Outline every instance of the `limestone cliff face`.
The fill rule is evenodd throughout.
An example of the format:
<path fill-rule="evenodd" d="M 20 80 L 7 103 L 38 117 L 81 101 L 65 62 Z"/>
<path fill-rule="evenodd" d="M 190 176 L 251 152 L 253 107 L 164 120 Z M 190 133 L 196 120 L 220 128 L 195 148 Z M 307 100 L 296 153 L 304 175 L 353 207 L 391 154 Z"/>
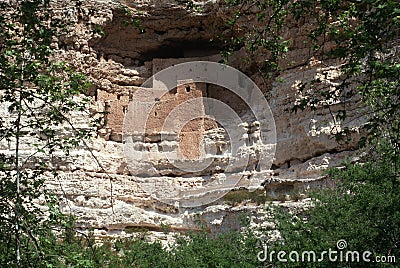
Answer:
<path fill-rule="evenodd" d="M 261 207 L 257 206 L 257 198 L 265 194 L 261 184 L 264 180 L 269 200 L 297 202 L 308 188 L 324 184 L 321 173 L 325 168 L 337 165 L 353 152 L 356 143 L 342 145 L 335 142 L 330 134 L 334 121 L 327 109 L 321 109 L 316 112 L 305 110 L 295 114 L 290 112 L 291 107 L 302 96 L 296 95 L 300 81 L 310 81 L 318 77 L 328 86 L 339 77 L 338 62 L 332 61 L 329 67 L 309 58 L 310 49 L 301 33 L 301 25 L 291 25 L 287 30 L 287 38 L 292 40 L 292 48 L 287 57 L 286 68 L 272 84 L 263 80 L 262 75 L 254 71 L 253 65 L 246 63 L 244 50 L 234 52 L 229 64 L 249 75 L 262 91 L 269 94 L 268 100 L 275 120 L 277 141 L 275 157 L 271 169 L 262 171 L 249 167 L 255 164 L 250 161 L 245 172 L 240 173 L 241 179 L 234 191 L 211 204 L 192 208 L 186 208 L 157 201 L 143 186 L 143 177 L 194 187 L 203 182 L 205 177 L 218 180 L 224 174 L 223 165 L 224 159 L 199 172 L 185 173 L 173 167 L 166 161 L 152 161 L 160 172 L 152 174 L 146 163 L 135 163 L 132 169 L 124 154 L 123 133 L 123 121 L 133 95 L 139 90 L 146 91 L 141 85 L 152 75 L 165 68 L 183 62 L 198 60 L 220 61 L 218 35 L 228 30 L 225 21 L 229 10 L 217 1 L 200 1 L 197 8 L 188 7 L 172 0 L 160 1 L 98 1 L 83 1 L 77 6 L 70 6 L 69 1 L 58 1 L 54 3 L 56 13 L 69 18 L 74 24 L 69 35 L 55 39 L 54 48 L 59 58 L 65 60 L 89 77 L 93 84 L 89 94 L 93 99 L 93 111 L 107 112 L 105 125 L 99 129 L 97 138 L 90 142 L 90 148 L 83 147 L 73 152 L 71 160 L 64 166 L 60 167 L 62 173 L 57 181 L 48 181 L 48 187 L 62 198 L 66 209 L 76 214 L 81 228 L 95 228 L 96 235 L 123 235 L 136 229 L 145 228 L 152 231 L 161 231 L 160 224 L 170 225 L 177 230 L 195 229 L 199 227 L 199 221 L 214 230 L 236 227 L 235 218 L 242 210 L 258 214 Z M 202 142 L 229 148 L 224 131 L 216 122 L 202 119 L 185 126 L 186 130 L 177 139 L 173 139 L 163 146 L 181 146 L 185 157 L 190 161 L 199 157 L 202 153 L 198 146 Z M 135 145 L 141 150 L 159 153 L 162 147 L 157 139 L 158 117 L 167 112 L 187 93 L 185 87 L 179 88 L 160 99 L 153 120 L 152 136 Z M 231 105 L 239 117 L 251 124 L 252 120 L 247 107 L 235 96 L 223 88 L 193 84 L 190 94 L 214 98 Z M 253 192 L 250 201 L 246 201 L 246 186 L 253 179 L 260 181 L 259 190 Z M 351 126 L 355 131 L 362 122 L 354 120 Z M 78 123 L 85 124 L 85 118 L 78 118 Z M 224 155 L 224 148 L 219 154 Z M 258 60 L 264 57 L 260 54 Z"/>

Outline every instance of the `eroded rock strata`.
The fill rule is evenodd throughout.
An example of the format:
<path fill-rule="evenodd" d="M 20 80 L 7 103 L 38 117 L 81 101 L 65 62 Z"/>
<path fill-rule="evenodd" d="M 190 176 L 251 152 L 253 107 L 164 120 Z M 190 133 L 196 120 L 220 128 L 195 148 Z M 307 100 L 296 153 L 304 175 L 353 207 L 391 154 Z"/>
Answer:
<path fill-rule="evenodd" d="M 157 72 L 180 63 L 192 61 L 221 61 L 219 51 L 221 47 L 217 37 L 229 30 L 225 23 L 230 11 L 218 1 L 199 1 L 199 8 L 191 9 L 175 1 L 98 1 L 83 1 L 73 6 L 66 1 L 54 1 L 55 14 L 66 17 L 73 22 L 70 33 L 54 41 L 54 48 L 58 58 L 66 61 L 79 71 L 87 75 L 92 84 L 89 94 L 93 99 L 93 111 L 105 113 L 105 124 L 96 130 L 97 137 L 89 143 L 89 148 L 81 147 L 74 151 L 68 161 L 57 167 L 60 171 L 59 179 L 47 181 L 48 187 L 62 198 L 65 211 L 70 211 L 77 216 L 79 228 L 86 229 L 93 228 L 98 236 L 124 235 L 145 229 L 161 234 L 165 225 L 177 231 L 197 230 L 204 225 L 211 231 L 220 231 L 238 227 L 238 216 L 243 212 L 265 215 L 263 201 L 281 202 L 288 206 L 301 203 L 305 197 L 308 189 L 329 184 L 321 174 L 324 169 L 338 165 L 355 151 L 356 139 L 351 144 L 338 144 L 330 135 L 334 121 L 328 110 L 290 112 L 293 105 L 300 97 L 297 92 L 300 81 L 309 81 L 318 78 L 328 86 L 335 83 L 339 76 L 338 68 L 339 62 L 332 60 L 323 64 L 310 57 L 310 48 L 301 29 L 308 23 L 287 25 L 287 39 L 291 39 L 291 50 L 282 62 L 284 69 L 275 81 L 265 81 L 260 73 L 255 71 L 254 64 L 246 61 L 247 56 L 243 49 L 236 51 L 229 60 L 229 65 L 240 70 L 249 76 L 267 96 L 275 122 L 277 142 L 271 168 L 264 170 L 257 169 L 257 160 L 249 160 L 241 171 L 236 171 L 241 180 L 228 194 L 210 204 L 194 207 L 183 207 L 178 204 L 161 202 L 154 197 L 170 189 L 162 184 L 172 184 L 195 189 L 205 183 L 224 181 L 231 145 L 223 127 L 205 115 L 212 115 L 212 109 L 203 103 L 198 103 L 177 115 L 178 120 L 188 113 L 198 113 L 198 119 L 182 123 L 181 132 L 161 128 L 163 122 L 175 107 L 191 98 L 204 97 L 216 99 L 230 106 L 245 124 L 241 125 L 249 140 L 243 143 L 243 147 L 256 158 L 265 153 L 258 144 L 257 124 L 247 104 L 227 89 L 213 85 L 181 81 L 179 86 L 160 97 L 145 96 L 150 89 L 142 86 L 144 82 Z M 127 159 L 123 141 L 124 119 L 132 102 L 138 100 L 138 92 L 144 92 L 140 98 L 151 98 L 156 103 L 150 111 L 145 136 L 133 137 L 135 153 L 145 152 L 152 155 L 145 161 L 135 161 Z M 187 161 L 195 161 L 205 155 L 215 160 L 202 170 L 188 172 L 176 167 L 166 155 L 175 153 L 178 149 Z M 144 178 L 161 182 L 153 195 L 146 189 Z M 352 120 L 349 126 L 356 135 L 362 120 Z M 83 125 L 88 124 L 88 119 L 79 115 L 72 118 L 75 123 Z M 3 143 L 1 151 L 8 151 L 13 145 Z M 140 121 L 141 109 L 138 105 L 135 119 Z M 255 182 L 257 187 L 250 192 L 246 189 Z M 259 53 L 255 61 L 263 59 L 263 54 Z"/>

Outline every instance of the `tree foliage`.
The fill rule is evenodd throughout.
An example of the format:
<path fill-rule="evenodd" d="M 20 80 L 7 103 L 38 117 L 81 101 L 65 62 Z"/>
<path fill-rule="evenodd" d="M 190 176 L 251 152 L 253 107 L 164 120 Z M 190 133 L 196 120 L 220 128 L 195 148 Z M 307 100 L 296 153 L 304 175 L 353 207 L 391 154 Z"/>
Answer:
<path fill-rule="evenodd" d="M 344 239 L 348 245 L 342 252 L 356 251 L 360 254 L 358 261 L 351 259 L 339 261 L 339 254 L 336 262 L 330 261 L 327 254 L 322 262 L 308 263 L 307 267 L 337 267 L 340 262 L 343 267 L 396 267 L 400 254 L 399 246 L 400 242 L 400 214 L 398 209 L 400 205 L 400 186 L 393 178 L 398 178 L 392 160 L 392 156 L 384 153 L 387 149 L 385 144 L 377 161 L 363 164 L 347 164 L 344 170 L 331 169 L 330 174 L 331 178 L 336 180 L 338 184 L 336 188 L 314 193 L 313 198 L 315 206 L 305 211 L 289 214 L 285 212 L 280 213 L 278 217 L 278 228 L 282 235 L 282 241 L 277 241 L 272 249 L 278 251 L 284 250 L 288 253 L 292 251 L 301 252 L 305 250 L 312 250 L 316 252 L 319 259 L 321 252 L 331 249 L 338 251 L 337 242 Z M 278 264 L 283 267 L 302 267 L 302 262 L 290 262 Z M 376 263 L 375 258 L 383 256 L 388 260 L 389 255 L 396 257 L 387 263 Z M 363 261 L 362 255 L 366 250 L 371 252 L 370 262 Z"/>
<path fill-rule="evenodd" d="M 144 240 L 137 238 L 126 238 L 115 241 L 102 240 L 102 244 L 94 245 L 92 236 L 88 239 L 80 237 L 71 237 L 68 242 L 63 244 L 65 255 L 63 264 L 69 267 L 139 267 L 143 268 L 158 267 L 162 268 L 167 267 L 172 268 L 177 267 L 218 267 L 222 268 L 239 267 L 257 267 L 260 263 L 257 258 L 257 253 L 260 249 L 259 239 L 251 232 L 243 233 L 233 231 L 229 233 L 212 236 L 206 232 L 202 233 L 191 233 L 184 235 L 176 235 L 176 244 L 170 244 L 168 248 L 159 241 L 148 242 L 148 236 L 144 232 L 141 236 Z"/>
<path fill-rule="evenodd" d="M 341 239 L 346 239 L 351 250 L 372 251 L 374 255 L 394 255 L 398 261 L 400 240 L 399 219 L 400 177 L 399 173 L 400 125 L 400 59 L 399 49 L 400 17 L 400 1 L 367 0 L 363 1 L 317 0 L 292 1 L 226 0 L 236 11 L 230 24 L 237 25 L 238 38 L 232 37 L 231 48 L 243 46 L 252 54 L 261 51 L 266 55 L 265 62 L 260 68 L 270 77 L 276 77 L 285 66 L 280 66 L 280 58 L 292 47 L 284 38 L 286 26 L 295 23 L 307 25 L 300 34 L 307 36 L 307 43 L 311 49 L 310 58 L 317 60 L 324 66 L 337 65 L 340 72 L 340 78 L 326 87 L 321 80 L 301 81 L 298 93 L 302 97 L 293 106 L 292 111 L 307 110 L 329 109 L 336 125 L 342 126 L 333 132 L 338 140 L 351 137 L 351 130 L 346 124 L 349 119 L 349 110 L 354 108 L 355 103 L 360 118 L 365 119 L 360 132 L 365 133 L 360 145 L 369 145 L 368 158 L 363 158 L 364 164 L 347 164 L 343 170 L 330 170 L 329 177 L 337 182 L 337 187 L 313 194 L 314 207 L 297 214 L 283 213 L 276 219 L 284 240 L 275 243 L 275 250 L 291 251 L 312 250 L 321 252 L 330 248 L 336 249 L 336 242 Z M 274 263 L 279 267 L 375 267 L 386 264 L 370 263 L 332 263 L 327 261 L 322 263 Z M 258 22 L 250 27 L 240 25 L 240 17 L 252 18 Z"/>
<path fill-rule="evenodd" d="M 48 258 L 47 246 L 55 245 L 54 228 L 61 226 L 63 218 L 58 208 L 56 199 L 45 190 L 44 181 L 51 176 L 57 177 L 58 165 L 62 165 L 69 150 L 81 144 L 82 140 L 91 137 L 92 128 L 78 128 L 71 123 L 71 113 L 85 114 L 88 110 L 89 99 L 81 96 L 89 85 L 83 75 L 75 72 L 65 63 L 57 61 L 54 57 L 52 47 L 53 38 L 65 32 L 66 26 L 61 17 L 54 16 L 49 7 L 49 1 L 26 0 L 22 1 L 1 1 L 0 6 L 0 104 L 2 115 L 0 119 L 0 141 L 2 149 L 0 156 L 0 242 L 0 267 L 21 266 L 41 266 Z"/>
<path fill-rule="evenodd" d="M 50 175 L 56 177 L 58 168 L 70 151 L 91 136 L 91 128 L 80 128 L 71 123 L 71 113 L 85 114 L 91 101 L 82 95 L 89 85 L 84 76 L 73 71 L 67 64 L 56 60 L 52 47 L 53 37 L 65 34 L 66 23 L 49 8 L 49 0 L 8 0 L 0 3 L 0 137 L 0 242 L 0 266 L 95 267 L 255 267 L 261 264 L 256 258 L 260 249 L 259 240 L 254 233 L 234 233 L 211 237 L 204 233 L 178 238 L 177 243 L 167 250 L 158 242 L 152 243 L 129 239 L 97 245 L 91 236 L 77 235 L 75 228 L 59 211 L 56 199 L 45 190 L 44 181 Z M 266 57 L 258 66 L 268 79 L 274 79 L 283 68 L 281 61 L 292 45 L 285 35 L 288 25 L 308 23 L 304 33 L 311 49 L 311 56 L 328 65 L 333 59 L 339 59 L 341 72 L 340 83 L 327 87 L 321 86 L 321 80 L 304 81 L 300 90 L 303 97 L 292 110 L 329 108 L 332 104 L 341 108 L 333 115 L 336 122 L 344 122 L 348 117 L 348 104 L 358 98 L 361 115 L 367 119 L 364 128 L 380 149 L 373 154 L 375 162 L 363 164 L 348 164 L 344 170 L 331 171 L 330 176 L 338 182 L 338 187 L 315 194 L 315 207 L 298 215 L 281 214 L 278 223 L 283 239 L 274 244 L 275 249 L 298 250 L 311 248 L 317 251 L 334 247 L 338 239 L 345 239 L 353 250 L 370 250 L 375 254 L 399 256 L 400 231 L 399 200 L 400 101 L 399 80 L 400 68 L 398 46 L 399 39 L 400 1 L 367 0 L 363 1 L 317 0 L 226 0 L 234 16 L 226 22 L 232 30 L 226 55 L 243 46 L 253 55 L 260 52 Z M 345 128 L 336 133 L 338 138 L 349 136 L 350 130 Z M 182 1 L 191 10 L 196 10 L 194 1 Z M 256 23 L 244 26 L 240 19 L 244 17 Z M 275 263 L 276 266 L 305 266 L 301 264 Z M 322 263 L 324 267 L 352 264 Z"/>
<path fill-rule="evenodd" d="M 232 36 L 228 43 L 232 50 L 244 46 L 252 54 L 260 50 L 265 56 L 265 60 L 261 64 L 260 69 L 269 77 L 276 77 L 285 66 L 281 66 L 280 61 L 291 48 L 290 39 L 285 38 L 289 25 L 293 26 L 297 23 L 308 27 L 301 27 L 299 34 L 307 37 L 306 41 L 311 50 L 309 57 L 320 61 L 322 65 L 330 65 L 333 59 L 339 60 L 339 67 L 341 74 L 340 81 L 335 85 L 324 86 L 320 80 L 302 81 L 299 93 L 302 97 L 293 107 L 293 111 L 308 109 L 314 110 L 335 107 L 335 112 L 331 112 L 335 123 L 344 125 L 341 129 L 335 130 L 337 140 L 349 137 L 351 131 L 345 123 L 348 118 L 350 103 L 361 97 L 359 104 L 359 116 L 368 119 L 363 128 L 371 139 L 386 137 L 393 145 L 393 153 L 397 155 L 399 151 L 399 111 L 400 107 L 399 96 L 399 88 L 400 64 L 399 60 L 400 6 L 399 1 L 393 0 L 344 1 L 332 0 L 327 1 L 313 0 L 296 1 L 288 0 L 226 0 L 227 4 L 235 10 L 234 14 L 228 24 L 232 26 L 233 32 Z M 255 23 L 250 26 L 239 22 L 242 17 Z"/>

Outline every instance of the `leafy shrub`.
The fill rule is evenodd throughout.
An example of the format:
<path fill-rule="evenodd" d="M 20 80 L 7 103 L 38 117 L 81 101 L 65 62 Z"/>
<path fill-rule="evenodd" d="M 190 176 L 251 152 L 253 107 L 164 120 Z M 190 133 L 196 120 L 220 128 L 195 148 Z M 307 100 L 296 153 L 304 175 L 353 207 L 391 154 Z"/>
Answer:
<path fill-rule="evenodd" d="M 327 189 L 313 195 L 315 206 L 294 216 L 282 211 L 278 218 L 279 226 L 283 240 L 274 245 L 275 250 L 296 251 L 313 250 L 318 253 L 328 249 L 337 250 L 337 241 L 344 239 L 347 243 L 346 250 L 362 252 L 369 251 L 375 256 L 395 256 L 399 261 L 400 251 L 398 246 L 400 242 L 400 185 L 396 165 L 394 165 L 392 156 L 385 153 L 387 149 L 380 152 L 380 159 L 363 164 L 347 164 L 345 169 L 334 169 L 329 172 L 330 176 L 339 181 L 338 186 L 334 189 Z M 343 267 L 380 267 L 378 263 L 348 263 L 339 264 Z M 329 263 L 327 257 L 323 263 L 313 264 L 317 267 L 337 267 L 339 263 Z M 283 267 L 298 267 L 299 263 L 289 263 L 287 264 L 279 264 Z"/>

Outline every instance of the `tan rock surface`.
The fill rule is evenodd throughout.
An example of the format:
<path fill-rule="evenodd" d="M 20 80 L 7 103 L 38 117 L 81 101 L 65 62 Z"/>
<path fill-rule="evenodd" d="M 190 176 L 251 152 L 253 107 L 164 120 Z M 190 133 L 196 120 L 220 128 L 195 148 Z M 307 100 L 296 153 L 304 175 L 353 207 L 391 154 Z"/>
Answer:
<path fill-rule="evenodd" d="M 189 84 L 190 91 L 183 85 L 158 100 L 145 88 L 140 87 L 151 75 L 166 67 L 192 60 L 220 60 L 218 53 L 219 44 L 208 42 L 227 29 L 224 20 L 227 11 L 215 1 L 201 1 L 202 11 L 190 10 L 172 1 L 124 1 L 129 7 L 123 8 L 116 1 L 84 1 L 80 8 L 72 6 L 66 1 L 57 1 L 55 12 L 60 15 L 68 14 L 75 23 L 68 35 L 55 40 L 54 47 L 59 58 L 66 61 L 89 77 L 93 84 L 90 91 L 96 112 L 106 112 L 105 125 L 98 129 L 98 137 L 89 143 L 89 148 L 79 148 L 71 154 L 69 160 L 60 165 L 61 175 L 57 180 L 48 180 L 47 186 L 62 198 L 65 211 L 71 211 L 78 216 L 78 225 L 83 229 L 94 227 L 98 236 L 113 235 L 127 235 L 128 229 L 143 226 L 149 229 L 162 224 L 166 224 L 181 228 L 197 228 L 199 219 L 213 230 L 220 230 L 236 223 L 239 210 L 244 209 L 257 213 L 259 207 L 246 205 L 246 200 L 239 204 L 228 203 L 223 198 L 210 205 L 193 208 L 182 208 L 158 202 L 146 188 L 146 178 L 161 182 L 157 191 L 163 192 L 163 185 L 176 185 L 195 189 L 207 182 L 222 182 L 224 178 L 224 168 L 229 160 L 230 145 L 223 128 L 219 128 L 213 120 L 203 118 L 185 123 L 184 113 L 176 117 L 177 125 L 182 125 L 180 134 L 161 141 L 158 137 L 163 121 L 175 107 L 191 98 L 207 96 L 231 105 L 240 117 L 249 124 L 254 123 L 254 118 L 245 103 L 225 89 L 211 85 Z M 274 198 L 292 200 L 311 187 L 322 185 L 321 173 L 325 168 L 340 165 L 356 146 L 356 139 L 350 144 L 337 144 L 330 134 L 331 127 L 338 123 L 330 115 L 328 110 L 320 109 L 317 113 L 307 110 L 296 113 L 290 113 L 291 106 L 300 98 L 296 90 L 301 80 L 309 81 L 321 76 L 328 85 L 335 82 L 339 74 L 337 70 L 338 62 L 331 62 L 329 66 L 324 66 L 309 59 L 309 48 L 300 32 L 302 25 L 292 25 L 287 30 L 288 36 L 292 41 L 293 49 L 287 57 L 287 69 L 280 74 L 281 82 L 267 82 L 247 64 L 243 50 L 235 52 L 230 61 L 231 65 L 238 68 L 249 75 L 266 94 L 271 84 L 269 103 L 274 115 L 277 133 L 277 146 L 273 170 L 256 171 L 256 161 L 250 160 L 244 172 L 238 173 L 242 178 L 236 192 L 249 185 L 252 179 L 260 182 L 258 188 L 263 189 L 261 182 L 267 181 L 267 191 Z M 143 99 L 159 102 L 151 110 L 148 123 L 149 137 L 139 137 L 135 142 L 134 152 L 139 155 L 146 153 L 150 155 L 150 161 L 128 162 L 125 156 L 122 140 L 124 117 L 132 102 L 132 95 L 139 90 Z M 183 172 L 167 159 L 175 157 L 177 148 L 181 149 L 183 156 L 191 161 L 203 156 L 216 159 L 208 167 L 198 172 Z M 137 106 L 144 111 L 129 119 L 140 125 L 147 120 L 146 107 Z M 244 144 L 244 149 L 255 157 L 263 151 L 258 147 Z M 13 144 L 0 140 L 0 153 L 8 153 Z M 193 113 L 206 114 L 210 112 L 209 107 L 195 106 Z M 362 120 L 353 120 L 350 126 L 356 135 Z M 8 112 L 0 108 L 0 117 L 8 117 Z M 80 124 L 87 122 L 84 116 L 76 116 Z M 354 110 L 350 117 L 356 117 L 358 111 Z M 29 145 L 23 154 L 29 155 Z M 249 133 L 254 139 L 255 131 Z"/>

